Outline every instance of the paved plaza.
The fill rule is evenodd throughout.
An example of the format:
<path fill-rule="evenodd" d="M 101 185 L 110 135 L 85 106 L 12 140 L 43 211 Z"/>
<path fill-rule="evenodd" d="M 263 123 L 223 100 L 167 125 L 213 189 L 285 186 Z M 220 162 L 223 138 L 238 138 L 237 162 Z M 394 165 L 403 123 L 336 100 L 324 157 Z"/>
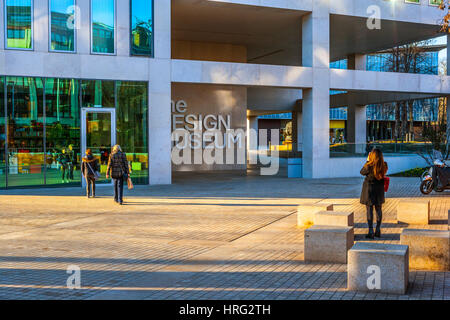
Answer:
<path fill-rule="evenodd" d="M 296 227 L 296 208 L 298 204 L 328 202 L 335 204 L 335 210 L 351 210 L 355 212 L 355 241 L 363 241 L 366 232 L 365 209 L 359 202 L 359 194 L 362 182 L 360 178 L 315 180 L 205 173 L 196 176 L 187 173 L 175 176 L 173 186 L 140 186 L 132 191 L 126 191 L 126 203 L 123 207 L 113 203 L 111 187 L 100 187 L 96 199 L 85 199 L 82 188 L 10 190 L 0 192 L 0 299 L 275 299 L 450 299 L 450 272 L 432 272 L 421 270 L 411 270 L 409 288 L 406 296 L 350 292 L 346 290 L 347 283 L 346 264 L 305 263 L 303 257 L 303 229 Z M 444 230 L 450 203 L 450 192 L 423 197 L 418 191 L 419 178 L 392 178 L 384 210 L 384 227 L 381 243 L 399 243 L 401 230 L 406 226 L 396 224 L 396 205 L 400 199 L 417 197 L 431 199 L 431 223 L 428 228 Z M 67 268 L 73 264 L 81 269 L 81 289 L 68 290 L 66 286 Z"/>

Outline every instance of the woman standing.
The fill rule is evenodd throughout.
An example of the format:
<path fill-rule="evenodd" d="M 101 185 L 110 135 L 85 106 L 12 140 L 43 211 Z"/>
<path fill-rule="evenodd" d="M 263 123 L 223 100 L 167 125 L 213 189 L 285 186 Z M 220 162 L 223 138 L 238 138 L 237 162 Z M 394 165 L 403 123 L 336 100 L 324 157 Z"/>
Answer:
<path fill-rule="evenodd" d="M 382 209 L 382 205 L 385 201 L 384 179 L 388 169 L 387 163 L 384 160 L 383 155 L 380 149 L 374 148 L 369 154 L 367 162 L 360 171 L 361 175 L 366 176 L 363 185 L 360 199 L 360 203 L 366 205 L 368 226 L 369 226 L 369 231 L 365 238 L 373 239 L 376 237 L 381 237 Z M 374 207 L 375 207 L 377 218 L 377 224 L 375 234 L 373 231 L 373 215 Z"/>
<path fill-rule="evenodd" d="M 106 174 L 107 180 L 110 175 L 113 180 L 114 184 L 114 201 L 122 205 L 123 203 L 123 188 L 124 180 L 128 179 L 129 173 L 129 167 L 127 159 L 126 154 L 122 152 L 120 145 L 115 145 L 109 158 L 108 163 Z"/>
<path fill-rule="evenodd" d="M 83 157 L 82 162 L 81 169 L 82 173 L 85 178 L 86 182 L 86 189 L 87 197 L 90 198 L 90 197 L 95 198 L 95 189 L 96 191 L 95 182 L 96 176 L 98 171 L 99 171 L 97 159 L 93 157 L 91 150 L 92 149 L 87 149 L 86 152 L 86 157 Z"/>

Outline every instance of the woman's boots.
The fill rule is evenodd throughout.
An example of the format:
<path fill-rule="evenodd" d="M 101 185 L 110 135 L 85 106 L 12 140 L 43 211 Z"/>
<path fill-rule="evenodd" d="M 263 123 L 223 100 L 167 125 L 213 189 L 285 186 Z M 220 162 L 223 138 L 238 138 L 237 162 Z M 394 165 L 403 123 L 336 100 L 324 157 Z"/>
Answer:
<path fill-rule="evenodd" d="M 381 236 L 381 222 L 377 222 L 376 230 L 374 236 L 378 238 L 382 237 Z"/>
<path fill-rule="evenodd" d="M 369 219 L 368 223 L 369 227 L 369 231 L 367 235 L 366 236 L 367 239 L 374 239 L 373 225 L 373 221 L 370 221 Z"/>
<path fill-rule="evenodd" d="M 380 238 L 381 236 L 381 222 L 377 222 L 377 224 L 376 229 L 374 234 L 373 227 L 373 221 L 368 221 L 369 229 L 369 231 L 367 235 L 366 236 L 367 239 L 374 239 L 375 237 Z"/>

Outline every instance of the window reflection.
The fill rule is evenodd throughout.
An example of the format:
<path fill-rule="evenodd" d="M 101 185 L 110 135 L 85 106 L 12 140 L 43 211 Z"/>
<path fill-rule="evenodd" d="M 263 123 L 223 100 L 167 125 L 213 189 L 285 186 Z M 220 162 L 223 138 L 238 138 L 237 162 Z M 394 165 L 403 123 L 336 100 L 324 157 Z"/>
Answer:
<path fill-rule="evenodd" d="M 32 49 L 32 0 L 6 0 L 6 18 L 7 28 L 6 33 L 7 42 L 6 44 L 7 48 L 28 49 Z"/>
<path fill-rule="evenodd" d="M 0 80 L 0 188 L 6 188 L 6 161 L 5 157 L 6 153 L 5 151 L 6 143 L 6 124 L 4 98 L 5 97 L 4 92 L 4 78 L 1 77 Z"/>
<path fill-rule="evenodd" d="M 82 95 L 83 107 L 94 107 L 115 108 L 115 85 L 114 81 L 94 80 L 82 80 Z"/>
<path fill-rule="evenodd" d="M 117 140 L 127 154 L 135 184 L 148 184 L 148 84 L 144 82 L 134 82 L 48 78 L 16 77 L 0 77 L 0 188 L 31 186 L 80 185 L 81 179 L 80 168 L 82 139 L 88 138 L 81 136 L 81 106 L 88 107 L 116 108 L 116 124 Z"/>
<path fill-rule="evenodd" d="M 18 77 L 6 77 L 7 91 L 7 97 L 8 135 L 7 139 L 8 151 L 8 186 L 43 185 L 44 181 L 43 162 L 44 164 L 43 143 L 43 84 L 42 79 L 38 78 Z"/>
<path fill-rule="evenodd" d="M 91 28 L 92 36 L 92 52 L 94 53 L 115 54 L 115 0 L 91 0 L 91 10 L 92 24 Z"/>
<path fill-rule="evenodd" d="M 74 17 L 74 10 L 75 0 L 50 0 L 51 31 L 51 50 L 60 51 L 67 51 L 71 52 L 75 51 L 75 30 L 73 21 Z"/>
<path fill-rule="evenodd" d="M 131 0 L 131 55 L 152 55 L 153 37 L 153 0 Z"/>
<path fill-rule="evenodd" d="M 133 82 L 117 81 L 117 88 L 118 101 L 117 112 L 117 140 L 126 154 L 131 167 L 133 181 L 139 184 L 148 184 L 148 166 L 147 115 L 148 106 L 147 91 L 147 84 L 142 82 Z"/>
<path fill-rule="evenodd" d="M 46 155 L 45 159 L 46 171 L 46 184 L 80 183 L 81 179 L 80 170 L 80 119 L 79 96 L 79 81 L 72 79 L 46 79 L 45 86 L 46 110 Z"/>

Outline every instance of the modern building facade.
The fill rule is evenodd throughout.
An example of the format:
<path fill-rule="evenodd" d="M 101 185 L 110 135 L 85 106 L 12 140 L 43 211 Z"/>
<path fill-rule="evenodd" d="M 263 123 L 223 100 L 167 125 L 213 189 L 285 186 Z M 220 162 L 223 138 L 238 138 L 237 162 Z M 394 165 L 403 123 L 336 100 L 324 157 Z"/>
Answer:
<path fill-rule="evenodd" d="M 436 9 L 435 1 L 331 0 L 264 1 L 252 0 L 0 0 L 0 188 L 30 186 L 80 184 L 78 165 L 86 148 L 92 148 L 103 164 L 113 143 L 120 143 L 127 153 L 135 182 L 154 185 L 171 183 L 173 172 L 189 170 L 245 170 L 246 165 L 203 164 L 181 165 L 172 163 L 172 130 L 180 127 L 191 129 L 190 124 L 194 119 L 203 121 L 205 127 L 215 126 L 242 130 L 257 129 L 255 122 L 258 116 L 272 112 L 294 112 L 295 141 L 303 156 L 303 176 L 309 178 L 355 176 L 361 162 L 360 158 L 335 159 L 329 156 L 330 107 L 348 106 L 349 141 L 365 144 L 366 130 L 365 106 L 411 98 L 435 98 L 450 94 L 450 82 L 447 76 L 366 71 L 366 55 L 398 45 L 436 37 L 441 11 Z M 406 169 L 419 163 L 420 159 L 413 156 L 390 160 L 391 171 Z M 348 69 L 330 69 L 330 62 L 347 59 Z M 257 142 L 250 140 L 247 149 L 257 148 Z"/>

